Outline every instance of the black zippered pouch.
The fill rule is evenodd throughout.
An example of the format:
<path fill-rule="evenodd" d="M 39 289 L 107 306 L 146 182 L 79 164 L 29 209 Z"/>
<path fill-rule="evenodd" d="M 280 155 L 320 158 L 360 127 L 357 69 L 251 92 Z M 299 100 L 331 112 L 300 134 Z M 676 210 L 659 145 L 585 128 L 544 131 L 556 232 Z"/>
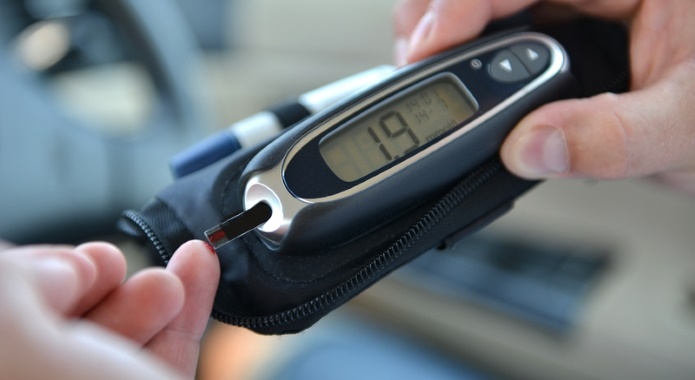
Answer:
<path fill-rule="evenodd" d="M 513 176 L 505 170 L 497 157 L 492 157 L 439 194 L 412 208 L 394 222 L 376 228 L 341 246 L 288 255 L 279 255 L 267 247 L 255 233 L 249 233 L 218 249 L 222 273 L 212 315 L 218 321 L 248 328 L 262 334 L 282 334 L 302 331 L 386 275 L 430 249 L 445 248 L 488 224 L 510 209 L 515 199 L 538 183 Z M 191 239 L 205 239 L 204 231 L 243 210 L 239 183 L 247 164 L 263 146 L 241 151 L 212 166 L 178 180 L 159 194 L 140 212 L 127 211 L 120 223 L 121 230 L 149 245 L 165 264 L 180 245 Z M 562 43 L 572 60 L 573 73 L 579 80 L 578 94 L 588 96 L 609 90 L 620 91 L 626 89 L 628 75 L 627 42 L 624 30 L 620 27 L 591 20 L 583 20 L 561 28 L 544 31 Z"/>

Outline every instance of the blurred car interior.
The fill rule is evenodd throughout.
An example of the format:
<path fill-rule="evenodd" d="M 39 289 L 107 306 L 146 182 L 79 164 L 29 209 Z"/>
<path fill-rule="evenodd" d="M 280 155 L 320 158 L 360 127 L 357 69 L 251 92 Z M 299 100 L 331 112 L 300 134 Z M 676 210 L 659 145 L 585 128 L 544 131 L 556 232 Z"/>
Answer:
<path fill-rule="evenodd" d="M 211 321 L 203 346 L 198 377 L 205 380 L 382 379 L 695 379 L 695 233 L 695 201 L 644 179 L 600 182 L 573 180 L 548 181 L 520 199 L 513 211 L 486 229 L 449 250 L 429 252 L 385 279 L 303 334 L 271 338 Z M 0 10 L 0 237 L 17 243 L 76 242 L 92 239 L 110 239 L 128 251 L 131 271 L 149 264 L 141 250 L 114 234 L 114 223 L 123 209 L 140 207 L 170 181 L 168 158 L 207 135 L 275 103 L 361 71 L 392 62 L 392 0 L 168 0 L 2 0 Z"/>

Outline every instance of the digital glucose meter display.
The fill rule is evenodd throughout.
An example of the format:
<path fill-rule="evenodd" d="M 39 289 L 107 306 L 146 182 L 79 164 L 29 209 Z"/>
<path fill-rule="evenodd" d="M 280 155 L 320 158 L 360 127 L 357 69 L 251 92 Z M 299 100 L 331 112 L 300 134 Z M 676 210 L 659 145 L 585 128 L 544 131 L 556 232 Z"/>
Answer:
<path fill-rule="evenodd" d="M 420 85 L 412 87 L 383 102 L 358 118 L 350 121 L 321 140 L 319 144 L 320 154 L 333 173 L 343 181 L 352 182 L 360 179 L 401 158 L 405 157 L 414 152 L 421 146 L 440 137 L 456 127 L 472 116 L 478 111 L 478 104 L 469 92 L 458 79 L 451 75 L 444 75 Z"/>
<path fill-rule="evenodd" d="M 510 129 L 531 110 L 561 96 L 573 84 L 566 54 L 557 42 L 542 34 L 523 32 L 494 38 L 471 47 L 465 46 L 402 69 L 374 86 L 357 93 L 332 109 L 307 120 L 261 150 L 242 175 L 245 211 L 225 225 L 210 231 L 211 237 L 223 228 L 232 231 L 225 236 L 235 236 L 253 229 L 271 249 L 294 251 L 319 250 L 335 247 L 362 236 L 380 226 L 386 226 L 414 207 L 429 201 L 497 154 Z M 230 226 L 242 226 L 233 230 Z"/>

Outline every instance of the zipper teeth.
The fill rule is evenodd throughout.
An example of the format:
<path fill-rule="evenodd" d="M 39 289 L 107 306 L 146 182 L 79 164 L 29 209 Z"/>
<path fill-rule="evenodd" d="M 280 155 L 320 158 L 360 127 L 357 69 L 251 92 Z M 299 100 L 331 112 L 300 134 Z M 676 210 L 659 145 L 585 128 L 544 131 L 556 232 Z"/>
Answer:
<path fill-rule="evenodd" d="M 159 256 L 163 259 L 165 263 L 169 263 L 170 256 L 167 250 L 161 242 L 161 241 L 150 226 L 135 211 L 128 210 L 123 213 L 123 216 L 133 222 L 140 227 L 141 230 L 145 233 L 147 237 L 153 245 Z"/>
<path fill-rule="evenodd" d="M 501 169 L 501 163 L 496 159 L 487 162 L 480 167 L 448 193 L 388 248 L 357 273 L 347 280 L 321 295 L 303 304 L 283 312 L 263 317 L 232 317 L 226 314 L 213 310 L 212 317 L 224 323 L 252 329 L 276 326 L 295 322 L 318 312 L 351 292 L 357 287 L 368 281 L 374 276 L 385 269 L 386 265 L 400 257 L 421 237 L 431 230 L 448 214 L 459 204 L 487 180 Z"/>

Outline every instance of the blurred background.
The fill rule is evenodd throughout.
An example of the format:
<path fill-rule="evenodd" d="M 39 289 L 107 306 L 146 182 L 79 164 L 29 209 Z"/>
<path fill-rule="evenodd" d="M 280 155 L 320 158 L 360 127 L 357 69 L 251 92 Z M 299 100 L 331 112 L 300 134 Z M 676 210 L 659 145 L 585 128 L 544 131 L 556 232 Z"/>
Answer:
<path fill-rule="evenodd" d="M 245 379 L 695 379 L 695 234 L 695 201 L 643 180 L 607 182 L 549 181 L 522 198 L 511 213 L 450 251 L 433 251 L 384 280 L 306 332 L 294 336 L 267 337 L 211 322 L 203 347 L 199 378 L 208 380 Z M 140 207 L 171 180 L 168 158 L 213 132 L 273 104 L 360 71 L 392 62 L 392 0 L 275 0 L 0 0 L 0 237 L 18 243 L 112 240 L 128 251 L 131 272 L 149 263 L 137 248 L 113 235 L 114 222 L 123 209 Z"/>

